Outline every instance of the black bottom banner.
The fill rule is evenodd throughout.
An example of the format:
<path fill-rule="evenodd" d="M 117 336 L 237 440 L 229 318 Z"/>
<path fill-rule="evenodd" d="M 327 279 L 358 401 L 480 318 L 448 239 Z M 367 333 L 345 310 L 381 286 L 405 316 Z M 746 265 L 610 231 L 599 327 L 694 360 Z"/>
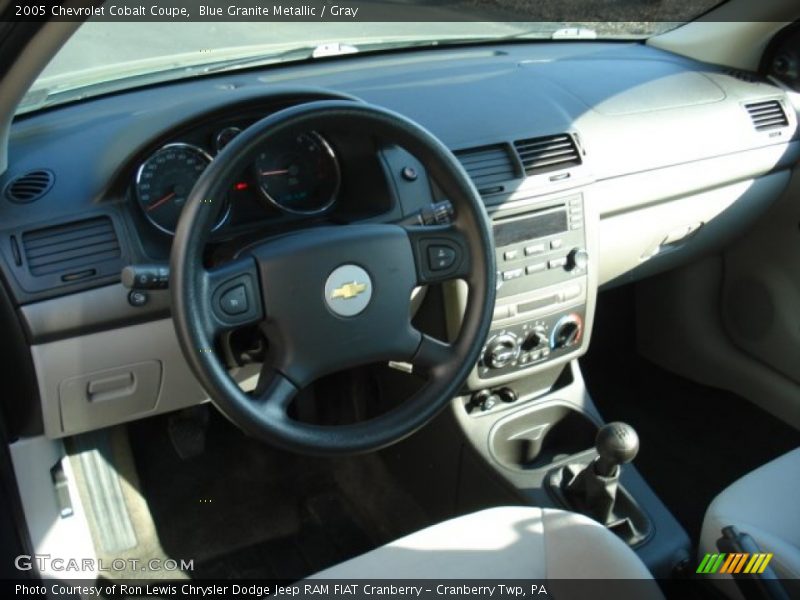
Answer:
<path fill-rule="evenodd" d="M 701 599 L 717 597 L 709 581 L 694 579 L 673 581 L 598 579 L 488 580 L 473 579 L 465 580 L 380 580 L 354 579 L 286 581 L 264 580 L 91 580 L 63 579 L 64 580 L 3 580 L 3 597 L 28 598 L 99 598 L 116 599 L 139 598 L 187 598 L 252 600 L 264 598 L 307 600 L 335 599 L 340 600 L 470 600 L 479 599 L 509 600 L 518 598 L 572 600 L 645 600 L 663 598 Z"/>

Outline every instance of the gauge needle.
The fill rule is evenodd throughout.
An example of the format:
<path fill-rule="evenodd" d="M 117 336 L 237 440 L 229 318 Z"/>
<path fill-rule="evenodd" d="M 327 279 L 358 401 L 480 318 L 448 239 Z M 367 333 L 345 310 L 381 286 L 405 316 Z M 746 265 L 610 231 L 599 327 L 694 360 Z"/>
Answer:
<path fill-rule="evenodd" d="M 162 205 L 170 200 L 177 194 L 173 191 L 155 202 L 149 205 L 146 210 L 149 211 L 153 210 L 158 207 Z"/>
<path fill-rule="evenodd" d="M 280 175 L 289 173 L 289 169 L 279 169 L 281 170 L 262 171 L 259 173 L 263 176 L 269 176 Z"/>

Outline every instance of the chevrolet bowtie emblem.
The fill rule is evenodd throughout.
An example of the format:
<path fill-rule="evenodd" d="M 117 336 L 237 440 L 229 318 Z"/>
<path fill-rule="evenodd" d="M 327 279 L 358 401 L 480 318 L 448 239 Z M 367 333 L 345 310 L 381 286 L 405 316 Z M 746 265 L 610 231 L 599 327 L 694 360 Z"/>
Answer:
<path fill-rule="evenodd" d="M 360 283 L 353 281 L 354 282 L 347 283 L 333 290 L 331 295 L 331 299 L 335 299 L 339 298 L 344 299 L 351 299 L 366 291 L 367 285 L 366 283 Z"/>

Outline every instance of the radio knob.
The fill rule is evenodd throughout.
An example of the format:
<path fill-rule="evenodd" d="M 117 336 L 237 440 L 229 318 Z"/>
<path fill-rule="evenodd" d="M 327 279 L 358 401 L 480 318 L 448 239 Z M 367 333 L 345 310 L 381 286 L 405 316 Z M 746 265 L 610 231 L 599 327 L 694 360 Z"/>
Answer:
<path fill-rule="evenodd" d="M 588 266 L 589 258 L 588 252 L 583 248 L 577 247 L 568 252 L 566 268 L 569 271 L 577 269 L 583 270 Z"/>
<path fill-rule="evenodd" d="M 519 352 L 519 345 L 516 337 L 510 334 L 502 334 L 490 340 L 485 355 L 485 362 L 490 368 L 497 369 L 503 368 L 509 365 L 516 359 Z"/>
<path fill-rule="evenodd" d="M 583 324 L 581 317 L 576 312 L 563 317 L 557 322 L 552 331 L 550 343 L 553 350 L 571 347 L 578 343 L 581 337 Z"/>

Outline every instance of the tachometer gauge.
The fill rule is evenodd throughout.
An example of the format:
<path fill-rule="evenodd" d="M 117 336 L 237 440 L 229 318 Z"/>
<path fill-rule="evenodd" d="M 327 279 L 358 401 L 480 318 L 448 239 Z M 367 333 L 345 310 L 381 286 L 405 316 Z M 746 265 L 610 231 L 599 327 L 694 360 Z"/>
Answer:
<path fill-rule="evenodd" d="M 215 146 L 217 153 L 221 152 L 242 130 L 238 127 L 229 126 L 219 131 L 215 137 Z"/>
<path fill-rule="evenodd" d="M 340 171 L 336 157 L 331 147 L 324 138 L 315 132 L 311 132 L 298 135 L 264 149 L 257 157 L 254 165 L 259 188 L 268 201 L 284 211 L 295 214 L 315 214 L 323 212 L 334 204 L 340 185 Z"/>
<path fill-rule="evenodd" d="M 159 229 L 170 234 L 174 233 L 182 210 L 188 196 L 201 174 L 210 163 L 212 159 L 206 152 L 196 146 L 180 143 L 163 146 L 147 159 L 139 168 L 136 179 L 136 193 L 138 201 L 146 218 Z M 220 208 L 219 216 L 214 228 L 218 228 L 225 220 L 228 214 L 227 199 L 221 199 L 225 205 Z"/>

